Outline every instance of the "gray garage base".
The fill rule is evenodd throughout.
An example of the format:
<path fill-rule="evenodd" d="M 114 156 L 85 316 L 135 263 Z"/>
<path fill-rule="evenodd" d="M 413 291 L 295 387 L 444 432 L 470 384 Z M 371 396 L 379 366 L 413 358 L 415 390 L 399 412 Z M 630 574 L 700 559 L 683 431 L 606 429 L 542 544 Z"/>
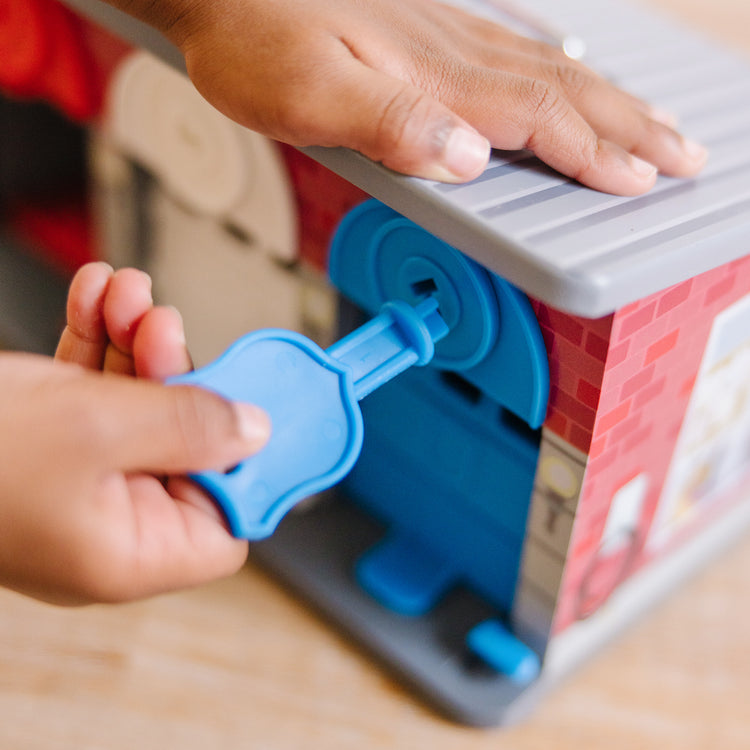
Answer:
<path fill-rule="evenodd" d="M 539 686 L 522 688 L 473 659 L 464 645 L 464 638 L 473 625 L 498 614 L 468 591 L 457 590 L 451 593 L 440 606 L 426 616 L 410 617 L 396 614 L 381 606 L 359 587 L 353 576 L 355 560 L 383 535 L 379 525 L 350 503 L 332 497 L 306 510 L 287 516 L 271 539 L 251 545 L 251 557 L 280 578 L 326 617 L 330 619 L 380 660 L 401 680 L 415 690 L 441 713 L 458 722 L 483 726 L 512 722 L 527 713 L 538 699 Z"/>

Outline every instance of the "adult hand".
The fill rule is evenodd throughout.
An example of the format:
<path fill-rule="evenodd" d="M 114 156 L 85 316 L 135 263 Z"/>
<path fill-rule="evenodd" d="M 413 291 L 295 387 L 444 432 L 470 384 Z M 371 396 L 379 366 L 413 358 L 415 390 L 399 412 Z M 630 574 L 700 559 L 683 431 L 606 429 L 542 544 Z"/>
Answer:
<path fill-rule="evenodd" d="M 488 161 L 490 146 L 502 149 L 529 149 L 559 172 L 599 190 L 628 195 L 645 192 L 653 185 L 657 171 L 683 177 L 695 175 L 706 161 L 705 149 L 683 138 L 669 126 L 669 118 L 622 91 L 551 46 L 522 37 L 502 27 L 433 0 L 210 0 L 163 0 L 109 0 L 164 32 L 183 51 L 190 77 L 207 100 L 232 119 L 263 134 L 294 145 L 346 146 L 400 172 L 450 182 L 469 180 L 481 173 Z"/>

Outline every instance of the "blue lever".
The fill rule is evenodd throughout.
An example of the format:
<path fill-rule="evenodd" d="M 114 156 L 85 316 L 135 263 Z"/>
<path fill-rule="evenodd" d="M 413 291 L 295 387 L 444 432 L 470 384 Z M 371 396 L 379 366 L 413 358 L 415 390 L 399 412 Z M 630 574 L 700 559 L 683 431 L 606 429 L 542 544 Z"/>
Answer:
<path fill-rule="evenodd" d="M 206 471 L 190 476 L 218 502 L 235 537 L 257 540 L 271 535 L 282 518 L 297 502 L 340 481 L 351 469 L 359 455 L 363 439 L 363 423 L 358 401 L 411 366 L 428 364 L 434 355 L 434 344 L 450 332 L 439 313 L 436 299 L 427 298 L 414 307 L 402 301 L 386 302 L 378 316 L 325 350 L 301 334 L 281 329 L 268 329 L 252 332 L 237 340 L 219 359 L 191 373 L 171 378 L 168 383 L 197 385 L 214 391 L 231 400 L 251 402 L 266 410 L 272 420 L 272 437 L 262 450 L 226 472 Z"/>

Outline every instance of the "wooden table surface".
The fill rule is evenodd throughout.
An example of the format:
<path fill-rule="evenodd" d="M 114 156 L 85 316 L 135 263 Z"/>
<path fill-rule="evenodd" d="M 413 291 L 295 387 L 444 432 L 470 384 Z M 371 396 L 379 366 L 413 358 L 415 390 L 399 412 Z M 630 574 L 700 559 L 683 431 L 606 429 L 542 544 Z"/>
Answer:
<path fill-rule="evenodd" d="M 546 698 L 524 725 L 509 729 L 479 730 L 455 726 L 434 715 L 364 656 L 261 573 L 249 567 L 230 579 L 199 589 L 129 605 L 64 611 L 0 590 L 0 750 L 179 750 L 252 748 L 256 750 L 440 748 L 534 750 L 746 750 L 750 747 L 750 538 L 743 541 L 675 594 Z M 743 0 L 650 0 L 701 25 L 708 32 L 750 51 L 750 3 Z"/>

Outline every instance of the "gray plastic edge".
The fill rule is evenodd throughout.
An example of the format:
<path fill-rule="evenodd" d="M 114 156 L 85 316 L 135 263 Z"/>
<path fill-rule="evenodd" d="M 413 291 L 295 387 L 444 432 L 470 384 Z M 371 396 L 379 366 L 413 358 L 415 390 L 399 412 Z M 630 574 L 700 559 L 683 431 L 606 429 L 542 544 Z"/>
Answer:
<path fill-rule="evenodd" d="M 121 37 L 136 46 L 152 53 L 167 63 L 181 71 L 185 71 L 185 65 L 183 57 L 179 50 L 160 33 L 148 25 L 111 6 L 97 0 L 61 0 L 64 4 Z"/>

